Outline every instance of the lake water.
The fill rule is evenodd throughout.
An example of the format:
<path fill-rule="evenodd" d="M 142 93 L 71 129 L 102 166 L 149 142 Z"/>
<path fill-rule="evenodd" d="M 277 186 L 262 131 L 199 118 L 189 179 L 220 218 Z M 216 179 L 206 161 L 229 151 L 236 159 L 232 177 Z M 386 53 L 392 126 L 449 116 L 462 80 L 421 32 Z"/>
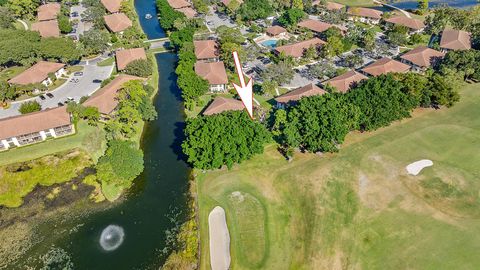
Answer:
<path fill-rule="evenodd" d="M 447 4 L 452 7 L 459 8 L 468 8 L 474 6 L 478 4 L 478 0 L 430 0 L 429 3 L 429 7 L 435 7 L 436 5 L 443 4 Z M 404 9 L 416 9 L 418 5 L 418 1 L 390 1 L 388 2 L 394 6 Z"/>
<path fill-rule="evenodd" d="M 189 168 L 180 156 L 181 150 L 180 145 L 183 138 L 184 115 L 180 91 L 176 84 L 176 76 L 174 72 L 177 60 L 176 55 L 171 53 L 156 54 L 159 74 L 159 90 L 154 102 L 158 115 L 158 120 L 146 124 L 141 145 L 144 152 L 145 170 L 135 181 L 124 202 L 110 209 L 92 214 L 71 224 L 51 224 L 51 228 L 55 227 L 57 234 L 61 234 L 63 239 L 56 241 L 55 245 L 66 250 L 71 257 L 76 269 L 100 270 L 119 269 L 131 270 L 136 269 L 159 269 L 168 255 L 162 252 L 166 245 L 166 231 L 175 227 L 175 222 L 170 218 L 177 215 L 177 220 L 183 221 L 187 213 L 187 197 Z M 159 26 L 155 10 L 155 0 L 136 0 L 135 5 L 141 19 L 142 27 L 149 38 L 157 38 L 164 37 L 165 33 Z M 143 17 L 147 13 L 153 14 L 153 18 L 148 20 Z M 48 238 L 49 231 L 42 233 L 44 237 Z"/>

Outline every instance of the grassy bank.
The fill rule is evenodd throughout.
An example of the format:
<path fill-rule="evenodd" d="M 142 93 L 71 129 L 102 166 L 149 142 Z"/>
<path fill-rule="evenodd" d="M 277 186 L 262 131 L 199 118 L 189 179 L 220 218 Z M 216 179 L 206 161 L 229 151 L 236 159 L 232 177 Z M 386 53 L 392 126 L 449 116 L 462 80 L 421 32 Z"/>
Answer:
<path fill-rule="evenodd" d="M 454 108 L 437 110 L 429 109 L 417 110 L 413 117 L 374 132 L 351 133 L 339 153 L 319 155 L 295 153 L 293 162 L 287 162 L 276 150 L 276 146 L 270 145 L 263 154 L 228 171 L 221 170 L 204 173 L 196 171 L 197 177 L 201 241 L 201 269 L 209 269 L 208 226 L 208 214 L 217 204 L 225 208 L 231 239 L 232 269 L 465 269 L 474 269 L 480 259 L 472 253 L 480 247 L 480 208 L 478 175 L 480 175 L 480 145 L 480 122 L 478 105 L 480 101 L 480 85 L 468 85 L 461 91 L 462 99 Z M 431 159 L 434 164 L 417 176 L 406 175 L 405 165 L 421 159 Z"/>

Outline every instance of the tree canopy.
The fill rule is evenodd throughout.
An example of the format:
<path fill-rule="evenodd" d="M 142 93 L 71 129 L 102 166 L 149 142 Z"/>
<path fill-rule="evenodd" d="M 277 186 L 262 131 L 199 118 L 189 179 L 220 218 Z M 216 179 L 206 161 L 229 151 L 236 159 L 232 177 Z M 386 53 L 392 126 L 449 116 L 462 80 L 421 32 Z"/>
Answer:
<path fill-rule="evenodd" d="M 263 19 L 267 17 L 273 13 L 273 8 L 269 0 L 246 0 L 240 7 L 237 12 L 241 17 L 243 21 L 251 21 L 259 19 Z"/>
<path fill-rule="evenodd" d="M 195 168 L 206 169 L 212 169 L 219 168 L 226 164 L 230 169 L 235 163 L 239 163 L 251 157 L 255 154 L 259 154 L 263 152 L 264 144 L 270 140 L 270 135 L 266 128 L 258 122 L 251 119 L 245 111 L 229 111 L 223 113 L 210 116 L 201 116 L 192 119 L 188 119 L 185 131 L 186 138 L 182 145 L 183 152 L 187 155 L 189 161 Z"/>
<path fill-rule="evenodd" d="M 147 77 L 151 75 L 153 71 L 151 62 L 147 59 L 138 59 L 129 63 L 126 67 L 124 71 L 127 74 L 135 76 L 143 77 Z"/>

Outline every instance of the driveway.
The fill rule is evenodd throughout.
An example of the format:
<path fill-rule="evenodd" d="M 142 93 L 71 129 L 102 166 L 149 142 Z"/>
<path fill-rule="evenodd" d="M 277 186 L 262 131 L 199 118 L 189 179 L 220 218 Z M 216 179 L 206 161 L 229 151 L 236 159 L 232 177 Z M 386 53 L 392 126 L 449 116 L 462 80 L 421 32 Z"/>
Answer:
<path fill-rule="evenodd" d="M 64 103 L 69 96 L 78 102 L 82 96 L 88 96 L 90 95 L 100 88 L 100 83 L 94 83 L 93 80 L 104 80 L 110 77 L 113 70 L 113 66 L 101 67 L 97 66 L 95 62 L 88 65 L 83 65 L 83 76 L 79 77 L 74 77 L 72 73 L 69 78 L 68 81 L 53 91 L 49 91 L 55 96 L 51 99 L 44 95 L 47 99 L 42 100 L 38 97 L 36 97 L 16 102 L 12 102 L 10 108 L 4 110 L 0 109 L 0 118 L 4 118 L 13 116 L 20 115 L 18 110 L 23 102 L 34 100 L 38 101 L 41 105 L 43 109 L 58 107 L 58 103 L 60 102 Z M 80 81 L 76 83 L 70 81 L 71 78 L 76 78 Z"/>

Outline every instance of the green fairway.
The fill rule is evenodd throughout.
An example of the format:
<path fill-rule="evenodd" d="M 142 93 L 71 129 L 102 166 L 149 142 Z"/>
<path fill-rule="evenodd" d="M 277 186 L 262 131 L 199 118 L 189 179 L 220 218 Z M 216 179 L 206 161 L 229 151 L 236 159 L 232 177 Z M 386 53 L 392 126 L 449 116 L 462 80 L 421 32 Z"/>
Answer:
<path fill-rule="evenodd" d="M 287 162 L 277 151 L 274 145 L 267 146 L 264 154 L 229 170 L 220 170 L 204 173 L 197 171 L 198 196 L 201 236 L 201 269 L 209 269 L 208 214 L 217 204 L 225 208 L 231 240 L 232 269 L 478 269 L 480 258 L 475 252 L 480 248 L 480 196 L 480 84 L 465 86 L 461 92 L 461 101 L 450 109 L 421 109 L 414 112 L 413 117 L 374 132 L 350 133 L 339 153 L 318 155 L 295 153 L 293 162 Z M 421 159 L 431 159 L 435 165 L 424 169 L 418 176 L 407 175 L 405 166 Z"/>

